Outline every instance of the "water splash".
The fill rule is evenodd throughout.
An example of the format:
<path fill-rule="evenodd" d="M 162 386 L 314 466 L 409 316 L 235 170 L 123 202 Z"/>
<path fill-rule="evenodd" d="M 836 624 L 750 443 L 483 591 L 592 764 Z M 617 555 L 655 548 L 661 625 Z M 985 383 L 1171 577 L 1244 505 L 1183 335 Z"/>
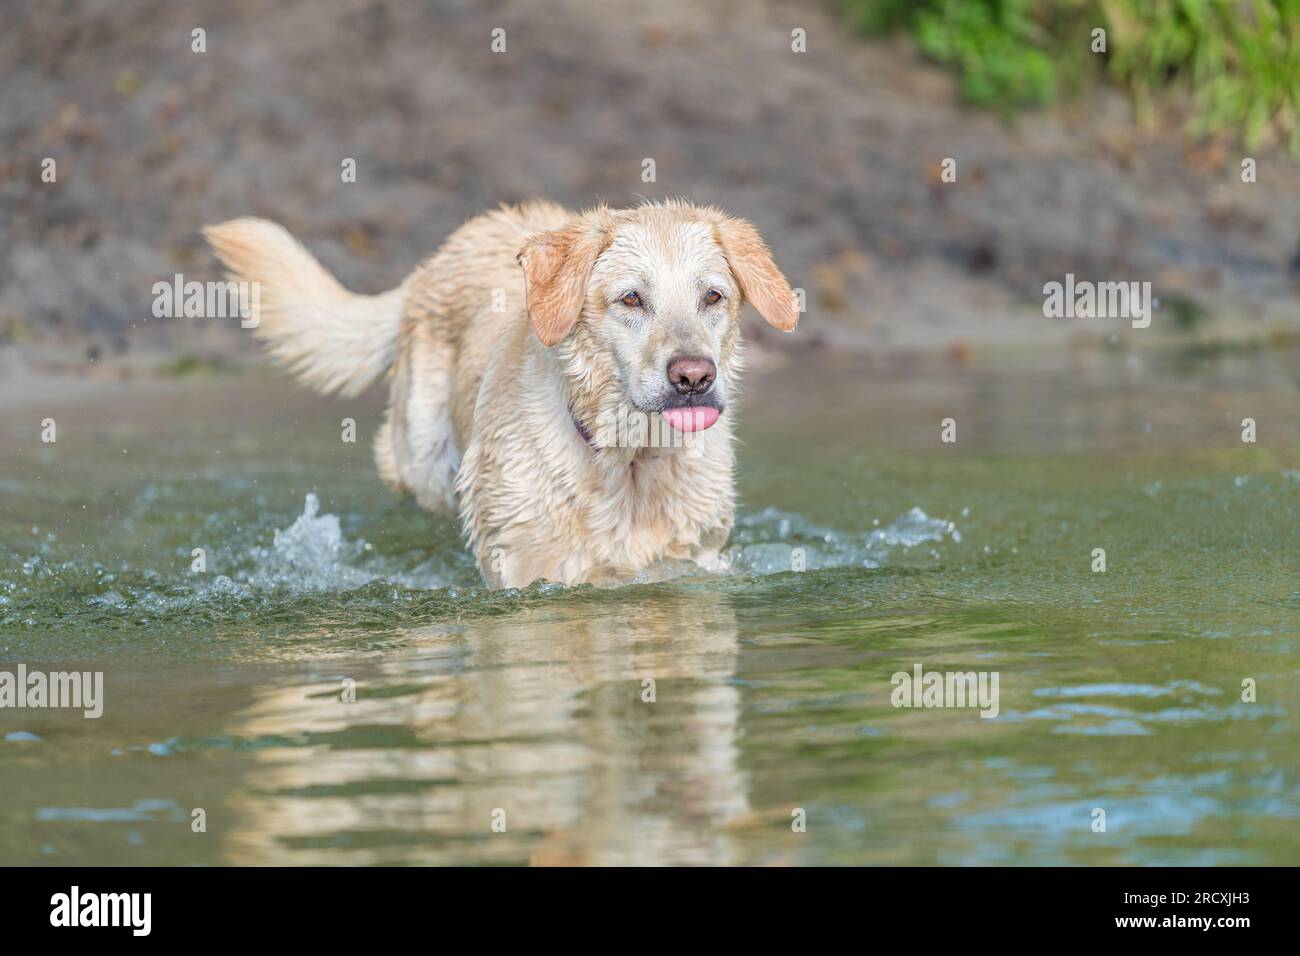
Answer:
<path fill-rule="evenodd" d="M 915 507 L 888 524 L 863 534 L 848 534 L 811 523 L 798 515 L 770 508 L 756 514 L 740 517 L 734 532 L 730 560 L 733 571 L 769 574 L 792 570 L 797 549 L 801 550 L 804 569 L 808 571 L 844 567 L 878 568 L 899 554 L 922 544 L 961 540 L 960 532 L 952 521 L 931 517 L 919 507 Z"/>
<path fill-rule="evenodd" d="M 352 564 L 364 555 L 366 544 L 362 539 L 351 543 L 344 538 L 338 517 L 332 514 L 320 514 L 319 499 L 315 493 L 307 493 L 304 510 L 288 528 L 275 531 L 272 546 L 253 548 L 254 567 L 246 582 L 254 588 L 287 587 L 291 589 L 310 591 L 357 588 L 378 577 Z"/>
<path fill-rule="evenodd" d="M 770 574 L 791 571 L 794 548 L 802 548 L 805 571 L 845 567 L 877 568 L 920 544 L 962 540 L 954 522 L 929 516 L 917 506 L 887 524 L 857 535 L 813 524 L 799 515 L 772 508 L 740 517 L 733 534 L 733 544 L 724 557 L 729 573 Z M 303 512 L 287 529 L 276 530 L 272 546 L 253 548 L 254 567 L 244 580 L 256 589 L 281 587 L 296 591 L 351 590 L 381 579 L 390 579 L 408 588 L 430 590 L 449 586 L 449 575 L 427 563 L 406 570 L 369 553 L 370 547 L 362 540 L 350 541 L 344 536 L 337 515 L 321 513 L 317 495 L 307 494 Z M 684 565 L 672 573 L 656 574 L 654 580 L 700 573 L 696 565 Z"/>
<path fill-rule="evenodd" d="M 391 584 L 393 608 L 400 592 L 442 592 L 454 597 L 479 593 L 482 586 L 471 556 L 458 544 L 447 542 L 421 555 L 385 555 L 361 538 L 348 538 L 337 515 L 323 512 L 317 494 L 306 494 L 302 512 L 284 528 L 274 528 L 270 545 L 227 543 L 216 564 L 226 572 L 177 580 L 153 569 L 107 571 L 97 566 L 90 575 L 99 587 L 78 599 L 87 611 L 119 619 L 135 616 L 142 621 L 191 612 L 237 613 L 237 608 L 278 602 L 286 596 L 345 595 L 369 587 Z M 691 562 L 673 562 L 654 567 L 627 584 L 648 583 L 703 575 L 772 575 L 794 570 L 796 549 L 801 549 L 803 571 L 851 567 L 872 569 L 911 562 L 908 553 L 921 545 L 962 540 L 954 523 L 914 508 L 888 523 L 862 533 L 849 533 L 815 524 L 799 515 L 771 508 L 740 516 L 719 571 L 707 572 Z M 47 564 L 36 554 L 22 567 L 26 577 L 57 576 L 68 572 Z M 35 623 L 8 611 L 13 598 L 0 594 L 0 623 Z M 562 592 L 568 589 L 558 585 L 541 585 L 538 593 Z M 19 599 L 13 613 L 30 607 L 30 602 Z M 930 547 L 924 557 L 933 560 L 939 553 Z M 0 591 L 12 591 L 18 586 L 11 582 Z"/>
<path fill-rule="evenodd" d="M 371 553 L 372 548 L 364 539 L 348 540 L 343 533 L 338 516 L 320 512 L 320 503 L 316 493 L 307 493 L 303 511 L 287 529 L 276 529 L 271 547 L 254 547 L 251 553 L 253 568 L 242 579 L 247 586 L 256 589 L 284 588 L 297 592 L 308 592 L 355 589 L 379 580 L 389 580 L 411 589 L 428 591 L 443 588 L 451 584 L 452 574 L 436 556 L 414 567 L 401 567 L 393 560 Z"/>

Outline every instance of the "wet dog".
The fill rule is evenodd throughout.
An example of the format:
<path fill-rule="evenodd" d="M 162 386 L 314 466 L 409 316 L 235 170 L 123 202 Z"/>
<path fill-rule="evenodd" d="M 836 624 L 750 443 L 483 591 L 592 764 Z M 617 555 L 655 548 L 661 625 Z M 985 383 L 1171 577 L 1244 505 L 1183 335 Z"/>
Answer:
<path fill-rule="evenodd" d="M 732 407 L 741 369 L 740 306 L 747 301 L 776 329 L 792 331 L 800 317 L 795 295 L 753 225 L 714 208 L 670 201 L 621 210 L 601 207 L 576 214 L 546 201 L 487 212 L 462 226 L 397 288 L 373 297 L 348 292 L 280 226 L 261 219 L 236 219 L 204 230 L 232 278 L 260 285 L 258 329 L 274 357 L 319 391 L 356 394 L 387 372 L 391 399 L 374 448 L 381 478 L 431 509 L 456 509 L 486 582 L 495 587 L 523 587 L 535 581 L 608 583 L 632 578 L 662 561 L 687 560 L 715 568 L 734 519 Z"/>

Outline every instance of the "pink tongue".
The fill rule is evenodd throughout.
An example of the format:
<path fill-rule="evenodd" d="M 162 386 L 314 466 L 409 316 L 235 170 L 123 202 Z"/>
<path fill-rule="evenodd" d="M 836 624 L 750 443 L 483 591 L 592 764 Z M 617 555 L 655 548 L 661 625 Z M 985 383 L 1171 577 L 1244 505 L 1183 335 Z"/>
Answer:
<path fill-rule="evenodd" d="M 720 413 L 717 409 L 710 407 L 678 407 L 668 409 L 662 412 L 662 416 L 674 429 L 684 432 L 702 431 L 712 426 L 718 418 Z"/>

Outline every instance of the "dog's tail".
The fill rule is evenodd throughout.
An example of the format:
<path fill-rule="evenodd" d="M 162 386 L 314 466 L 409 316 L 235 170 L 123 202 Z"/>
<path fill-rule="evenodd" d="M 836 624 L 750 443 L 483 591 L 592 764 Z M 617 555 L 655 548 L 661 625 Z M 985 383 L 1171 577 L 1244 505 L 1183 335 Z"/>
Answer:
<path fill-rule="evenodd" d="M 268 341 L 272 355 L 308 386 L 324 393 L 358 394 L 393 364 L 406 292 L 405 284 L 378 296 L 349 293 L 315 258 L 282 227 L 265 219 L 239 218 L 206 228 L 202 231 L 233 280 L 257 284 L 256 334 Z"/>

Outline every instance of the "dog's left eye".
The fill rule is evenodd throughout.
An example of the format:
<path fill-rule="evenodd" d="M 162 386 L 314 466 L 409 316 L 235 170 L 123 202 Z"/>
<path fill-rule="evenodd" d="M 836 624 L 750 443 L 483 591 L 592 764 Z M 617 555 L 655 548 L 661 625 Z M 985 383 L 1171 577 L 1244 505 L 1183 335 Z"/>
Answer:
<path fill-rule="evenodd" d="M 709 289 L 705 296 L 705 302 L 710 305 L 716 304 L 722 300 L 723 296 L 717 289 Z"/>

